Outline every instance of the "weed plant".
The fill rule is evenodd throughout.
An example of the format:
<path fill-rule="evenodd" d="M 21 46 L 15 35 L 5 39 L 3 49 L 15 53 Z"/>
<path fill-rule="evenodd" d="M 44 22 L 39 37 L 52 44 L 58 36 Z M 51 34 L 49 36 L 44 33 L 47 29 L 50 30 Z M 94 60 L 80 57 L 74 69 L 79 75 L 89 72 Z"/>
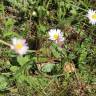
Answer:
<path fill-rule="evenodd" d="M 96 10 L 96 0 L 0 0 L 0 40 L 4 40 L 0 44 L 0 96 L 96 96 L 96 24 L 92 25 L 86 15 L 89 9 Z M 13 37 L 22 38 L 26 39 L 27 44 L 28 42 L 29 52 L 22 56 L 17 54 L 6 45 L 10 44 Z M 53 41 L 49 39 L 48 32 L 52 29 L 60 29 L 62 32 L 65 39 L 64 41 L 57 44 Z M 95 15 L 96 17 L 96 12 Z"/>

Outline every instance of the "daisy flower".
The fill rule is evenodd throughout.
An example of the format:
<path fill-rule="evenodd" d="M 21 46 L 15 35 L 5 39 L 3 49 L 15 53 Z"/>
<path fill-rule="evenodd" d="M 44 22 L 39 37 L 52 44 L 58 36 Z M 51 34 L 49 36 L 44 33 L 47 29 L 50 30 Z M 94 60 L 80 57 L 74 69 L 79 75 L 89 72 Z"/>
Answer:
<path fill-rule="evenodd" d="M 17 54 L 21 55 L 26 54 L 27 50 L 28 52 L 28 47 L 26 43 L 26 40 L 24 39 L 19 39 L 15 37 L 13 39 L 12 37 L 12 42 L 11 49 L 15 51 Z"/>
<path fill-rule="evenodd" d="M 88 17 L 89 18 L 89 22 L 93 25 L 95 25 L 96 23 L 96 11 L 94 11 L 90 9 L 91 10 L 88 10 L 87 18 Z"/>
<path fill-rule="evenodd" d="M 53 42 L 58 43 L 64 41 L 65 38 L 63 36 L 63 31 L 62 33 L 60 29 L 52 29 L 48 32 L 49 34 L 49 39 L 55 41 Z"/>

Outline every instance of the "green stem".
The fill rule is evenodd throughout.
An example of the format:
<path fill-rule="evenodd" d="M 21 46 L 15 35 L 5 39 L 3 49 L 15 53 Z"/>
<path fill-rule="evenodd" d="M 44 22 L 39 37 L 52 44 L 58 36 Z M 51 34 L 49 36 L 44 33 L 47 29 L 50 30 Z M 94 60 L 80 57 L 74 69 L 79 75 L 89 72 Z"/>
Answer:
<path fill-rule="evenodd" d="M 10 47 L 12 45 L 2 40 L 0 40 L 0 44 L 1 43 Z"/>
<path fill-rule="evenodd" d="M 51 0 L 49 0 L 46 6 L 46 8 L 47 10 L 50 2 L 50 1 Z"/>

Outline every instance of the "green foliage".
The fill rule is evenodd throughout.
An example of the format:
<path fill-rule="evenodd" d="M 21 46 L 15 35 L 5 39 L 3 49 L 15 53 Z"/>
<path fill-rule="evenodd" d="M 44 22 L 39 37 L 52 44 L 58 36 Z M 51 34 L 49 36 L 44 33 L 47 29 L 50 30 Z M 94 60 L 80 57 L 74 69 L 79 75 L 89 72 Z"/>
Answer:
<path fill-rule="evenodd" d="M 4 7 L 2 3 L 0 5 L 0 13 L 3 13 L 4 11 Z"/>
<path fill-rule="evenodd" d="M 8 81 L 6 77 L 2 75 L 0 75 L 0 91 L 2 91 L 6 89 L 8 85 Z"/>
<path fill-rule="evenodd" d="M 28 56 L 22 57 L 24 56 L 18 56 L 17 58 L 17 62 L 22 66 L 28 62 L 29 61 L 29 57 Z"/>
<path fill-rule="evenodd" d="M 58 48 L 54 43 L 52 47 L 51 45 L 51 48 L 50 48 L 54 57 L 59 58 L 61 57 L 61 55 L 58 51 Z"/>
<path fill-rule="evenodd" d="M 14 20 L 11 18 L 9 18 L 4 22 L 5 26 L 4 33 L 4 37 L 15 36 L 17 34 L 12 31 L 13 30 Z"/>
<path fill-rule="evenodd" d="M 46 64 L 42 67 L 41 71 L 42 69 L 42 72 L 49 73 L 53 71 L 51 70 L 54 70 L 55 65 L 53 64 L 48 64 L 50 63 Z"/>
<path fill-rule="evenodd" d="M 0 41 L 1 39 L 11 44 L 11 38 L 14 37 L 21 37 L 25 38 L 28 43 L 29 49 L 28 53 L 26 55 L 22 56 L 15 54 L 14 50 L 12 50 L 4 45 L 0 43 L 0 96 L 56 96 L 95 96 L 96 92 L 96 78 L 96 25 L 93 25 L 89 24 L 88 18 L 86 16 L 88 10 L 90 9 L 94 9 L 96 6 L 95 0 L 1 0 L 0 3 Z M 63 33 L 65 40 L 64 42 L 57 44 L 52 41 L 50 41 L 48 35 L 48 31 L 51 29 L 56 29 L 60 29 Z M 70 63 L 74 65 L 73 68 L 70 64 Z M 68 62 L 68 66 L 67 67 L 66 62 Z M 76 71 L 72 71 L 72 67 L 74 70 Z"/>

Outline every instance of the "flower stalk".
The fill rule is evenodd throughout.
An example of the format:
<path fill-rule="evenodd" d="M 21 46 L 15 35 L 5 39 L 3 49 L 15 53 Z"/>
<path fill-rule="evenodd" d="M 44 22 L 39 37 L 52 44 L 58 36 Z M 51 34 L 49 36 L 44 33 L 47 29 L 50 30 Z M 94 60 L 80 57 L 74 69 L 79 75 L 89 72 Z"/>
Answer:
<path fill-rule="evenodd" d="M 1 43 L 10 47 L 12 45 L 2 40 L 0 40 L 0 44 Z"/>

